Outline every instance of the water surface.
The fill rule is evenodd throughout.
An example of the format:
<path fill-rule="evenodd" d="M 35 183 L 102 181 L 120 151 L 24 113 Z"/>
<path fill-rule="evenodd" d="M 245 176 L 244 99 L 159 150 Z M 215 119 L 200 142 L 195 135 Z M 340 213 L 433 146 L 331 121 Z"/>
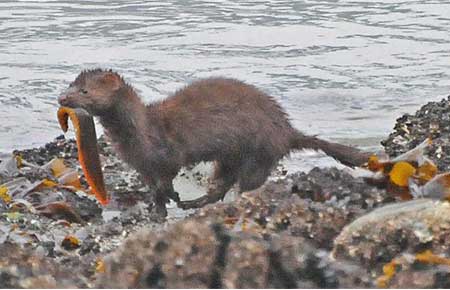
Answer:
<path fill-rule="evenodd" d="M 305 1 L 277 0 L 261 1 L 257 0 L 235 1 L 193 0 L 145 1 L 131 0 L 111 1 L 99 0 L 81 1 L 42 0 L 38 1 L 0 1 L 0 152 L 7 152 L 16 148 L 26 148 L 46 143 L 61 133 L 55 118 L 57 106 L 56 97 L 82 69 L 98 67 L 115 69 L 137 88 L 147 102 L 161 99 L 194 79 L 211 76 L 224 76 L 242 79 L 261 88 L 277 98 L 288 112 L 295 126 L 310 134 L 317 134 L 321 137 L 374 148 L 392 129 L 395 118 L 406 112 L 413 113 L 421 104 L 450 95 L 450 3 L 446 1 L 335 1 L 313 0 Z"/>

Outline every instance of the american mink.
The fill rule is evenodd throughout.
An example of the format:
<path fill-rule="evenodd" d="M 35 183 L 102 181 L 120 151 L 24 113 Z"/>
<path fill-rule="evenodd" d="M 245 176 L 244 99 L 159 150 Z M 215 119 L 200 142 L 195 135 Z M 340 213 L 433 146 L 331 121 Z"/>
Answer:
<path fill-rule="evenodd" d="M 155 201 L 156 213 L 165 216 L 166 212 L 165 205 L 169 198 L 177 202 L 180 207 L 185 208 L 199 207 L 222 199 L 228 190 L 237 182 L 241 192 L 257 188 L 263 184 L 279 160 L 293 150 L 307 148 L 320 149 L 347 165 L 360 165 L 366 161 L 369 155 L 352 147 L 329 142 L 312 136 L 307 136 L 292 127 L 285 112 L 273 98 L 255 87 L 235 79 L 221 78 L 209 78 L 196 81 L 181 89 L 162 101 L 144 105 L 131 85 L 125 82 L 119 74 L 110 70 L 95 69 L 81 72 L 64 93 L 58 99 L 60 105 L 71 107 L 80 107 L 97 117 L 114 144 L 121 158 L 135 168 L 141 175 L 145 183 L 155 188 L 156 192 Z M 194 164 L 201 161 L 214 161 L 215 169 L 207 195 L 191 201 L 180 201 L 173 188 L 172 181 L 182 166 Z"/>

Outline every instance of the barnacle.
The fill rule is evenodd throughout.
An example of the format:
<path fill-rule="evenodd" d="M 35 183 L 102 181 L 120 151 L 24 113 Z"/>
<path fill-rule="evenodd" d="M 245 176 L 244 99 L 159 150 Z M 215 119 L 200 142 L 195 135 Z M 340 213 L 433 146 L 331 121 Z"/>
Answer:
<path fill-rule="evenodd" d="M 417 162 L 420 164 L 424 163 L 423 162 L 425 157 L 424 152 L 427 147 L 432 144 L 432 142 L 431 138 L 426 138 L 423 142 L 414 148 L 392 159 L 392 162 L 407 161 L 413 162 Z"/>
<path fill-rule="evenodd" d="M 74 109 L 65 107 L 61 107 L 58 111 L 58 118 L 61 128 L 65 133 L 68 129 L 68 118 L 70 117 L 76 133 L 76 139 L 78 150 L 78 158 L 88 183 L 97 199 L 102 205 L 106 205 L 109 200 L 105 187 L 97 146 L 95 128 L 92 117 L 84 109 Z"/>

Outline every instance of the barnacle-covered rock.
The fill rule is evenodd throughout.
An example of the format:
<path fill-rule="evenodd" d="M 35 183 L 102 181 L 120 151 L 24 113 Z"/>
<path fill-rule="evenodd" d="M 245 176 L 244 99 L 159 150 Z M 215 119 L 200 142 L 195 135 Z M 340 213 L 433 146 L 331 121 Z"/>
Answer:
<path fill-rule="evenodd" d="M 124 242 L 119 249 L 104 259 L 104 271 L 98 274 L 97 287 L 142 288 L 158 287 L 173 288 L 185 287 L 198 288 L 271 288 L 278 287 L 287 288 L 320 287 L 324 288 L 345 287 L 373 287 L 373 282 L 365 271 L 361 270 L 355 265 L 340 261 L 339 263 L 329 259 L 329 253 L 315 248 L 303 238 L 285 234 L 275 235 L 268 240 L 252 233 L 228 230 L 212 221 L 206 222 L 204 218 L 193 218 L 180 222 L 163 232 L 142 231 L 134 235 Z"/>
<path fill-rule="evenodd" d="M 348 173 L 334 169 L 320 169 L 316 168 L 308 174 L 296 174 L 274 182 L 269 182 L 263 187 L 255 191 L 243 193 L 241 197 L 230 203 L 219 203 L 208 205 L 194 214 L 189 219 L 177 223 L 161 231 L 143 231 L 131 237 L 116 251 L 104 259 L 104 272 L 99 274 L 98 287 L 110 287 L 114 285 L 122 287 L 176 287 L 195 284 L 199 287 L 231 287 L 235 288 L 258 287 L 266 288 L 281 287 L 372 287 L 374 282 L 365 270 L 357 264 L 340 259 L 336 261 L 330 258 L 328 250 L 332 248 L 334 239 L 355 217 L 392 200 L 385 191 L 369 186 L 361 178 L 354 178 Z M 138 258 L 135 254 L 139 248 L 140 253 Z"/>
<path fill-rule="evenodd" d="M 217 255 L 220 248 L 220 242 L 209 225 L 192 221 L 187 221 L 176 225 L 165 233 L 156 233 L 149 231 L 143 231 L 135 235 L 133 239 L 127 239 L 118 251 L 104 259 L 105 268 L 104 273 L 99 275 L 98 286 L 108 288 L 143 288 L 154 288 L 158 287 L 171 288 L 207 288 L 212 286 L 215 278 L 213 272 Z"/>
<path fill-rule="evenodd" d="M 333 248 L 333 240 L 347 224 L 351 222 L 354 218 L 382 205 L 395 200 L 384 190 L 370 186 L 361 178 L 354 178 L 350 174 L 335 168 L 324 169 L 316 168 L 308 173 L 297 173 L 280 180 L 269 182 L 261 188 L 250 192 L 243 193 L 241 197 L 232 203 L 219 203 L 206 206 L 198 212 L 197 216 L 209 218 L 213 217 L 218 221 L 223 222 L 227 227 L 236 229 L 236 225 L 240 225 L 240 230 L 251 231 L 264 235 L 285 231 L 292 235 L 304 237 L 314 245 L 320 248 L 329 249 Z"/>
<path fill-rule="evenodd" d="M 446 201 L 440 201 L 428 199 L 417 199 L 410 201 L 397 203 L 379 208 L 357 219 L 344 228 L 340 235 L 335 239 L 333 253 L 336 259 L 342 258 L 351 260 L 362 264 L 369 269 L 380 270 L 382 265 L 389 262 L 398 255 L 405 253 L 417 253 L 427 249 L 435 253 L 446 253 L 450 247 L 450 204 Z"/>
<path fill-rule="evenodd" d="M 440 171 L 450 171 L 450 97 L 436 102 L 430 102 L 420 108 L 414 115 L 406 114 L 397 119 L 393 132 L 382 143 L 386 152 L 391 156 L 397 156 L 410 150 L 417 146 L 424 140 L 429 137 L 432 139 L 432 143 L 427 150 L 427 154 L 437 165 Z"/>
<path fill-rule="evenodd" d="M 7 243 L 0 243 L 0 288 L 86 288 L 89 284 L 86 283 L 84 278 L 78 273 L 74 269 L 70 270 L 63 265 L 59 265 L 49 258 L 44 257 L 35 251 L 26 250 L 16 245 Z"/>
<path fill-rule="evenodd" d="M 150 222 L 152 190 L 141 183 L 137 174 L 116 156 L 105 138 L 98 139 L 99 152 L 108 191 L 113 193 L 110 205 L 106 208 L 99 207 L 97 203 L 73 185 L 60 181 L 61 175 L 55 172 L 61 169 L 78 173 L 82 187 L 86 188 L 86 180 L 77 160 L 78 153 L 75 142 L 61 137 L 41 148 L 15 152 L 10 158 L 10 164 L 17 164 L 12 174 L 1 174 L 0 184 L 7 184 L 7 190 L 0 191 L 0 246 L 14 245 L 1 261 L 18 266 L 0 269 L 0 282 L 9 287 L 208 287 L 314 288 L 343 287 L 349 288 L 392 287 L 444 287 L 448 285 L 448 245 L 450 230 L 449 205 L 443 201 L 423 199 L 402 203 L 382 189 L 367 184 L 363 178 L 357 178 L 346 170 L 316 168 L 308 173 L 282 174 L 281 178 L 269 181 L 260 189 L 244 193 L 231 202 L 219 202 L 200 209 L 187 218 L 183 212 L 170 216 L 167 223 L 159 226 Z M 446 102 L 426 105 L 417 115 L 402 117 L 387 145 L 389 154 L 396 156 L 414 147 L 431 135 L 433 142 L 429 149 L 432 157 L 442 172 L 450 162 L 450 149 L 445 147 L 450 130 L 444 126 L 445 114 L 450 108 Z M 52 271 L 52 265 L 78 279 L 75 284 Z M 50 264 L 37 271 L 31 262 L 37 260 Z M 418 193 L 428 196 L 429 187 L 434 194 L 436 186 L 428 186 Z M 67 168 L 59 166 L 61 162 L 53 158 L 63 158 Z M 46 164 L 53 164 L 52 170 L 42 170 Z M 29 264 L 18 261 L 16 254 Z M 169 212 L 178 210 L 169 206 Z"/>

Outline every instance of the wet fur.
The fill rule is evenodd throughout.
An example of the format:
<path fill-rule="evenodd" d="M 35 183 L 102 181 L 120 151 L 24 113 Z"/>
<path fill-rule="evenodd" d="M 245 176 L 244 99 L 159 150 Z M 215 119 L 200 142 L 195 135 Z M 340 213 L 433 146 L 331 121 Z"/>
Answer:
<path fill-rule="evenodd" d="M 121 157 L 138 171 L 148 185 L 156 188 L 156 207 L 161 215 L 166 215 L 165 204 L 171 197 L 183 208 L 199 207 L 222 198 L 234 183 L 238 183 L 240 190 L 245 191 L 255 189 L 263 184 L 278 161 L 292 150 L 305 148 L 322 149 L 349 165 L 358 165 L 366 160 L 367 155 L 354 148 L 325 141 L 317 138 L 304 135 L 292 127 L 285 112 L 275 100 L 255 87 L 234 79 L 220 78 L 209 78 L 194 82 L 162 101 L 145 106 L 132 88 L 117 73 L 97 69 L 81 73 L 59 100 L 61 105 L 84 108 L 92 114 L 97 116 L 115 145 Z M 215 171 L 207 195 L 196 200 L 180 202 L 176 193 L 173 189 L 172 181 L 182 166 L 195 164 L 201 161 L 215 161 Z"/>

